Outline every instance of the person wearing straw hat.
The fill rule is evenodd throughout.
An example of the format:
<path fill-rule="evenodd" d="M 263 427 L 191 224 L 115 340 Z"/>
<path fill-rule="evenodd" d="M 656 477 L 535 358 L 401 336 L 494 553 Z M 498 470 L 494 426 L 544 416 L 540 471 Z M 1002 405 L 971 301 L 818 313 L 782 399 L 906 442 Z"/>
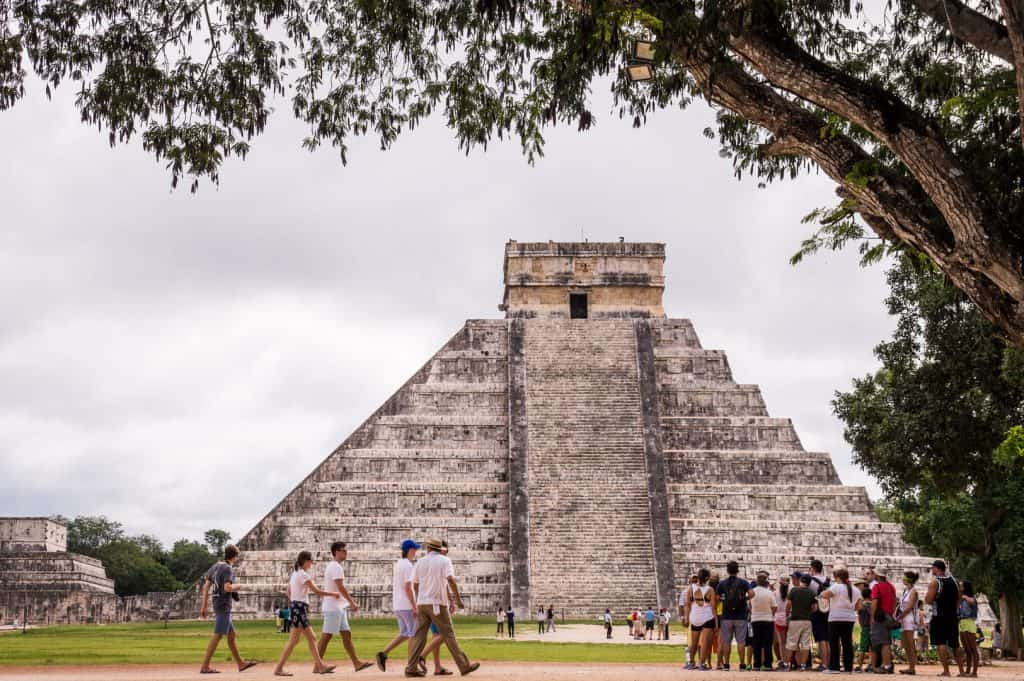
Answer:
<path fill-rule="evenodd" d="M 415 564 L 412 581 L 416 597 L 416 627 L 409 646 L 409 654 L 405 672 L 405 677 L 424 677 L 426 673 L 419 664 L 426 645 L 426 640 L 430 625 L 434 624 L 463 676 L 471 673 L 479 668 L 479 662 L 471 662 L 459 646 L 452 628 L 449 606 L 450 602 L 460 609 L 465 609 L 455 577 L 453 566 L 450 559 L 442 553 L 443 543 L 440 539 L 430 538 L 423 543 L 428 553 Z"/>
<path fill-rule="evenodd" d="M 892 673 L 893 667 L 891 630 L 899 625 L 894 619 L 897 603 L 897 598 L 895 588 L 888 580 L 888 570 L 883 567 L 876 567 L 874 571 L 876 583 L 871 592 L 872 607 L 871 616 L 871 644 L 876 653 L 875 658 L 880 664 L 875 668 L 875 672 Z"/>

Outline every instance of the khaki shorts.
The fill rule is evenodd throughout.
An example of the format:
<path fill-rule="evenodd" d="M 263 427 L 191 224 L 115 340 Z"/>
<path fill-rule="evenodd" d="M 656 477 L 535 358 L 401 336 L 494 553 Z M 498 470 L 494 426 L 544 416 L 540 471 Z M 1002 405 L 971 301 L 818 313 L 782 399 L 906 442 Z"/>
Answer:
<path fill-rule="evenodd" d="M 804 650 L 810 650 L 811 646 L 811 635 L 812 623 L 808 620 L 803 621 L 790 621 L 787 633 L 786 645 L 786 649 L 791 651 Z"/>

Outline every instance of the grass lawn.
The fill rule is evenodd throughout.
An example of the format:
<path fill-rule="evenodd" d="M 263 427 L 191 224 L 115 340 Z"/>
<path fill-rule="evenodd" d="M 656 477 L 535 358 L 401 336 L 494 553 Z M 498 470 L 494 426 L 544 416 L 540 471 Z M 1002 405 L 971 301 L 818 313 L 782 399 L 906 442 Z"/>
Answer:
<path fill-rule="evenodd" d="M 193 622 L 145 623 L 51 627 L 0 635 L 0 665 L 64 665 L 174 663 L 199 663 L 214 625 L 210 622 Z M 460 617 L 455 618 L 460 643 L 470 659 L 539 662 L 680 662 L 683 658 L 683 646 L 528 642 L 493 638 L 494 623 L 491 617 Z M 285 643 L 286 635 L 277 633 L 273 621 L 241 621 L 235 623 L 240 651 L 244 657 L 268 661 L 277 659 Z M 398 632 L 394 619 L 352 618 L 353 638 L 360 656 L 369 661 Z M 345 654 L 340 641 L 336 636 L 328 651 L 328 658 L 335 663 Z M 291 659 L 297 662 L 310 660 L 308 649 L 301 642 Z M 226 644 L 222 642 L 214 661 L 231 661 Z M 404 657 L 406 650 L 404 646 L 392 652 L 395 659 Z M 314 632 L 320 632 L 320 623 L 313 622 Z M 578 624 L 600 628 L 599 623 Z M 442 647 L 444 658 L 448 651 Z"/>

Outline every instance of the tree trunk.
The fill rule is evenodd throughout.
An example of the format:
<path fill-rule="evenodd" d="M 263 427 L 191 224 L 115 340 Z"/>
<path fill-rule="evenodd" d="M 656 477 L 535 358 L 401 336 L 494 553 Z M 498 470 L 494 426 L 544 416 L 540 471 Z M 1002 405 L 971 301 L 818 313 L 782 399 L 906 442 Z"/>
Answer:
<path fill-rule="evenodd" d="M 1021 650 L 1024 646 L 1024 635 L 1022 635 L 1021 604 L 1018 594 L 1002 593 L 999 600 L 1000 620 L 1002 631 L 1002 649 L 1020 658 Z"/>

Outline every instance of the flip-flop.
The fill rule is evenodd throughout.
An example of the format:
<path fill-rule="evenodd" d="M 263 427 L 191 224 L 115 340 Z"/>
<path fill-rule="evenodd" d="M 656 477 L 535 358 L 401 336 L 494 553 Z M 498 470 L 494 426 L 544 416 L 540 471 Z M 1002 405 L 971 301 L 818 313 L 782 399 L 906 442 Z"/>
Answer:
<path fill-rule="evenodd" d="M 242 672 L 259 664 L 259 662 L 252 660 L 250 660 L 245 662 L 243 666 L 239 668 L 239 672 Z"/>
<path fill-rule="evenodd" d="M 213 674 L 220 673 L 220 671 L 215 669 L 209 669 L 207 670 L 200 670 L 201 675 L 202 674 Z"/>
<path fill-rule="evenodd" d="M 441 670 L 433 672 L 435 676 L 445 676 L 454 675 L 452 674 L 454 673 L 449 670 L 442 668 Z"/>
<path fill-rule="evenodd" d="M 371 667 L 375 664 L 371 662 L 363 662 L 362 664 L 355 668 L 355 671 L 358 672 Z"/>
<path fill-rule="evenodd" d="M 274 675 L 277 676 L 285 677 L 289 677 L 293 676 L 293 674 L 288 672 L 282 672 L 274 672 Z"/>

